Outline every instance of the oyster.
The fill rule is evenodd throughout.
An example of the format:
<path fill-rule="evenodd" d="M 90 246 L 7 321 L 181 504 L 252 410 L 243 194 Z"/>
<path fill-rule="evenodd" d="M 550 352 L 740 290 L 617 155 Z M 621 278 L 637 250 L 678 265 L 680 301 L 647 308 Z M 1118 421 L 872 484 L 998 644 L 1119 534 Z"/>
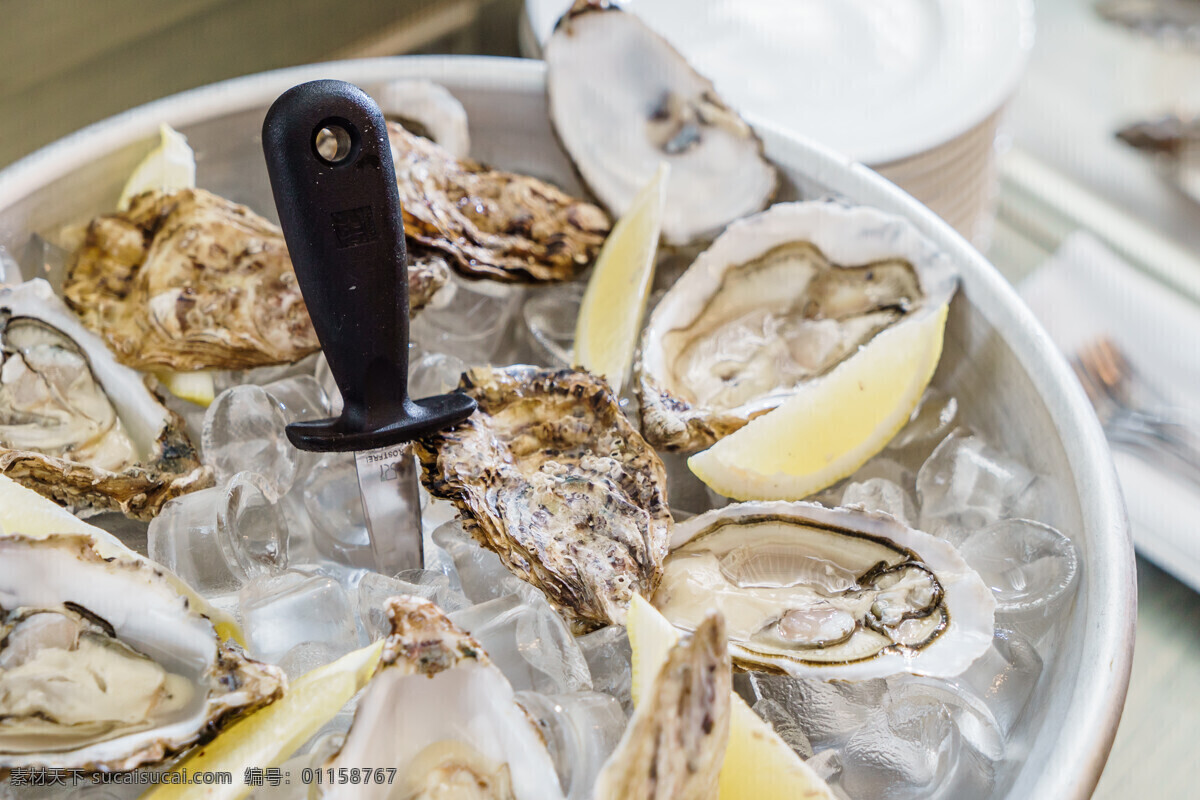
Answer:
<path fill-rule="evenodd" d="M 853 356 L 884 331 L 937 314 L 953 295 L 957 280 L 947 259 L 906 221 L 866 207 L 847 208 L 830 202 L 783 203 L 733 224 L 705 250 L 660 300 L 643 333 L 637 379 L 644 435 L 658 448 L 690 451 L 704 448 L 782 403 L 802 383 L 819 377 Z"/>
<path fill-rule="evenodd" d="M 511 571 L 544 591 L 579 631 L 623 621 L 628 603 L 635 592 L 648 597 L 658 584 L 670 534 L 671 517 L 666 502 L 666 478 L 662 461 L 630 425 L 604 381 L 585 372 L 541 370 L 524 366 L 503 369 L 477 368 L 464 375 L 460 388 L 479 401 L 478 412 L 457 427 L 416 442 L 415 448 L 422 462 L 424 484 L 433 496 L 452 500 L 464 519 L 464 526 L 479 541 L 496 552 Z"/>
<path fill-rule="evenodd" d="M 734 663 L 752 670 L 854 680 L 907 672 L 938 677 L 956 676 L 987 650 L 992 640 L 995 600 L 987 586 L 949 543 L 903 525 L 888 515 L 807 503 L 765 502 L 735 504 L 701 514 L 676 527 L 662 582 L 652 601 L 672 624 L 683 630 L 694 630 L 712 608 L 724 614 Z"/>
<path fill-rule="evenodd" d="M 182 420 L 165 408 L 138 373 L 117 363 L 101 341 L 85 329 L 54 294 L 48 283 L 40 279 L 13 286 L 0 286 L 0 472 L 83 514 L 114 510 L 142 520 L 154 516 L 162 504 L 174 497 L 212 484 L 211 471 L 201 465 L 184 431 Z"/>
<path fill-rule="evenodd" d="M 610 227 L 606 214 L 595 206 L 572 197 L 536 178 L 495 170 L 469 160 L 459 160 L 438 145 L 391 122 L 388 126 L 403 213 L 405 232 L 410 242 L 447 254 L 455 268 L 465 275 L 505 281 L 534 282 L 566 280 L 595 256 Z"/>
<path fill-rule="evenodd" d="M 145 370 L 240 369 L 293 362 L 320 349 L 279 228 L 245 207 L 198 188 L 169 193 L 150 191 L 134 197 L 128 211 L 96 218 L 88 225 L 84 242 L 72 258 L 63 287 L 65 299 L 89 328 L 101 335 L 123 364 Z M 410 267 L 410 303 L 413 309 L 422 306 L 449 277 L 444 265 L 425 261 Z"/>
<path fill-rule="evenodd" d="M 401 595 L 385 602 L 392 628 L 377 671 L 365 689 L 344 744 L 327 765 L 329 769 L 389 766 L 398 771 L 396 783 L 331 784 L 324 798 L 433 798 L 468 797 L 483 800 L 559 800 L 564 797 L 554 765 L 540 732 L 526 712 L 515 702 L 513 689 L 476 640 L 454 625 L 436 605 L 422 598 Z"/>
<path fill-rule="evenodd" d="M 623 215 L 663 160 L 671 165 L 661 233 L 668 244 L 679 245 L 713 237 L 731 221 L 765 208 L 778 187 L 778 172 L 763 156 L 761 142 L 747 124 L 719 98 L 711 82 L 694 71 L 685 58 L 634 15 L 606 2 L 579 0 L 559 22 L 544 47 L 550 115 L 559 138 L 587 185 L 615 216 Z"/>
<path fill-rule="evenodd" d="M 0 747 L 0 768 L 26 767 L 114 771 L 155 763 L 211 734 L 236 716 L 271 702 L 281 696 L 286 681 L 278 668 L 247 659 L 235 643 L 219 642 L 210 621 L 195 611 L 153 564 L 100 558 L 88 536 L 60 535 L 39 539 L 0 535 Z"/>
<path fill-rule="evenodd" d="M 690 639 L 675 644 L 645 697 L 639 704 L 616 749 L 597 779 L 594 800 L 715 800 L 718 795 L 718 778 L 723 762 L 730 729 L 732 674 L 724 624 L 719 615 L 710 614 L 699 623 Z"/>

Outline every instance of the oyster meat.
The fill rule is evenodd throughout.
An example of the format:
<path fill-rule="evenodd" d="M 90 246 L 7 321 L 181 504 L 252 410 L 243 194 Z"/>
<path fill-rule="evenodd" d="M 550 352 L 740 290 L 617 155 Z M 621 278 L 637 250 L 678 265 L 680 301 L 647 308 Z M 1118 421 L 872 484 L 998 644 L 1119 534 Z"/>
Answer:
<path fill-rule="evenodd" d="M 320 349 L 279 228 L 249 209 L 201 189 L 188 189 L 170 193 L 150 191 L 134 197 L 127 211 L 94 219 L 88 227 L 82 247 L 74 253 L 62 288 L 67 301 L 88 327 L 102 336 L 123 364 L 145 370 L 241 369 L 294 362 Z M 447 279 L 449 271 L 438 262 L 420 261 L 409 268 L 410 306 L 419 309 Z"/>
<path fill-rule="evenodd" d="M 661 233 L 668 244 L 681 245 L 713 237 L 732 221 L 765 208 L 779 184 L 777 169 L 763 157 L 762 144 L 752 130 L 717 94 L 711 82 L 694 71 L 681 54 L 634 15 L 604 0 L 579 0 L 559 22 L 544 47 L 550 115 L 558 136 L 585 182 L 614 215 L 623 215 L 662 161 L 670 165 Z"/>
<path fill-rule="evenodd" d="M 658 584 L 670 534 L 671 519 L 666 500 L 666 477 L 662 461 L 630 425 L 604 381 L 585 372 L 540 370 L 531 367 L 477 368 L 464 375 L 460 388 L 478 400 L 477 412 L 457 427 L 416 442 L 426 487 L 434 496 L 454 501 L 471 535 L 498 554 L 510 571 L 543 590 L 578 631 L 624 621 L 628 603 L 635 592 L 648 597 Z"/>
<path fill-rule="evenodd" d="M 406 234 L 409 242 L 444 253 L 456 269 L 467 276 L 519 282 L 561 281 L 571 278 L 577 269 L 591 262 L 609 230 L 609 220 L 600 208 L 572 197 L 536 178 L 495 170 L 469 160 L 459 160 L 434 142 L 409 132 L 398 124 L 388 123 Z"/>
<path fill-rule="evenodd" d="M 750 670 L 855 680 L 906 672 L 939 677 L 959 675 L 991 645 L 995 601 L 987 585 L 948 542 L 907 527 L 887 515 L 852 509 L 829 509 L 811 503 L 763 502 L 734 504 L 699 515 L 677 526 L 654 603 L 677 628 L 694 631 L 712 608 L 724 614 L 734 662 Z"/>
<path fill-rule="evenodd" d="M 212 483 L 211 471 L 202 467 L 178 417 L 163 406 L 138 373 L 117 363 L 101 341 L 84 328 L 55 295 L 47 282 L 40 279 L 13 286 L 0 286 L 0 472 L 83 514 L 117 510 L 135 518 L 148 519 L 169 499 Z"/>
<path fill-rule="evenodd" d="M 701 621 L 690 638 L 675 644 L 668 653 L 666 661 L 637 708 L 616 749 L 598 776 L 594 800 L 715 800 L 718 795 L 718 777 L 723 764 L 730 727 L 732 676 L 725 627 L 719 615 L 711 613 Z"/>
<path fill-rule="evenodd" d="M 952 295 L 957 281 L 947 259 L 904 220 L 867 208 L 846 208 L 829 202 L 783 203 L 731 225 L 670 288 L 652 314 L 643 335 L 637 379 L 644 434 L 651 443 L 663 449 L 691 451 L 707 447 L 783 401 L 805 382 L 815 380 L 852 357 L 886 331 L 938 312 Z"/>
<path fill-rule="evenodd" d="M 324 798 L 399 798 L 415 800 L 426 798 L 477 798 L 481 800 L 561 800 L 563 793 L 550 753 L 535 723 L 515 701 L 513 689 L 476 640 L 453 624 L 435 604 L 419 597 L 397 596 L 385 601 L 391 628 L 378 669 L 365 688 L 344 744 L 325 767 L 330 768 L 394 767 L 397 771 L 396 783 L 332 784 Z"/>
<path fill-rule="evenodd" d="M 115 771 L 156 763 L 212 733 L 235 717 L 280 698 L 286 681 L 279 668 L 247 659 L 236 644 L 219 641 L 209 620 L 194 611 L 153 564 L 101 558 L 86 535 L 56 535 L 41 539 L 0 535 L 0 721 L 0 766 Z"/>

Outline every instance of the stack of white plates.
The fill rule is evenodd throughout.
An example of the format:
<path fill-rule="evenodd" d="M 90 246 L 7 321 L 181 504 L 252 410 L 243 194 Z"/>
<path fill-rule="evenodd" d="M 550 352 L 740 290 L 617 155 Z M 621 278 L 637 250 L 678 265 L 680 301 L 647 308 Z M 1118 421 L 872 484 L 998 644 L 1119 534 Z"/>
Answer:
<path fill-rule="evenodd" d="M 930 207 L 978 245 L 984 245 L 989 235 L 996 184 L 995 149 L 1003 107 L 1020 78 L 1033 38 L 1032 0 L 626 0 L 623 7 L 635 12 L 683 53 L 698 71 L 713 80 L 720 94 L 750 120 L 797 132 L 871 166 Z M 535 56 L 571 0 L 527 0 L 521 46 Z"/>

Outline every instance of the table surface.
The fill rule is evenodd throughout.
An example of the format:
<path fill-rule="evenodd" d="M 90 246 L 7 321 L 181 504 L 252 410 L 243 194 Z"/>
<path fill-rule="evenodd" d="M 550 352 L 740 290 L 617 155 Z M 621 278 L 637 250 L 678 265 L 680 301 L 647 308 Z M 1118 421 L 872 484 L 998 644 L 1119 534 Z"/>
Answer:
<path fill-rule="evenodd" d="M 1098 20 L 1092 10 L 1092 0 L 1039 0 L 1037 10 L 1038 36 L 1027 75 L 1010 109 L 1009 126 L 1016 146 L 1200 256 L 1200 209 L 1163 181 L 1149 163 L 1114 140 L 1112 133 L 1127 123 L 1168 113 L 1200 113 L 1200 52 L 1168 48 Z M 1171 798 L 1200 796 L 1192 776 L 1200 724 L 1200 609 L 1196 593 L 1150 562 L 1139 558 L 1137 638 L 1129 693 L 1116 741 L 1094 797 L 1103 800 L 1136 796 Z M 991 258 L 1012 280 L 1021 278 L 1045 256 L 1006 225 L 1004 194 Z"/>

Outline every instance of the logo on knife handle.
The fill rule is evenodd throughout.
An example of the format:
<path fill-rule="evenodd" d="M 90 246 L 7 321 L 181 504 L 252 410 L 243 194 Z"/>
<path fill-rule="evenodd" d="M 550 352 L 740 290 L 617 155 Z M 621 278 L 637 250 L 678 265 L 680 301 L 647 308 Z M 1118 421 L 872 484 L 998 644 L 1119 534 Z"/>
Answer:
<path fill-rule="evenodd" d="M 368 205 L 339 211 L 332 212 L 331 216 L 334 232 L 337 239 L 339 248 L 347 248 L 367 244 L 376 240 L 378 236 L 373 219 L 372 207 Z"/>

